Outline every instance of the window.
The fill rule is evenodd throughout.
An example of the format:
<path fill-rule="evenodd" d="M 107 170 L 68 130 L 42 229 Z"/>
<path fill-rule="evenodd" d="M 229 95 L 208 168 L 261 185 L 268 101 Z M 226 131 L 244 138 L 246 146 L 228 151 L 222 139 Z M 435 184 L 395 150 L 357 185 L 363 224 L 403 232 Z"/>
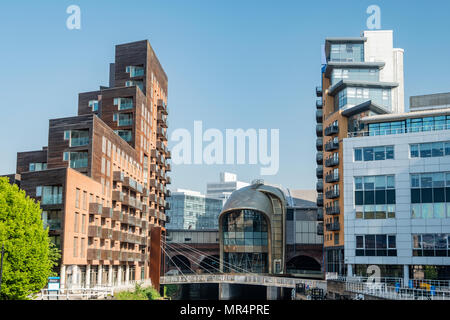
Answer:
<path fill-rule="evenodd" d="M 81 233 L 86 234 L 86 214 L 82 214 L 81 227 Z"/>
<path fill-rule="evenodd" d="M 410 174 L 411 194 L 411 217 L 416 219 L 421 218 L 427 219 L 436 218 L 443 218 L 450 217 L 450 173 L 442 172 L 438 173 Z"/>
<path fill-rule="evenodd" d="M 394 235 L 376 234 L 378 235 L 356 235 L 355 239 L 356 245 L 355 256 L 397 256 L 396 243 L 396 236 Z"/>
<path fill-rule="evenodd" d="M 93 112 L 99 111 L 98 110 L 98 102 L 99 104 L 98 100 L 90 100 L 88 104 L 92 111 Z"/>
<path fill-rule="evenodd" d="M 377 176 L 355 177 L 354 179 L 355 193 L 354 191 L 356 219 L 386 219 L 395 218 L 395 177 L 391 175 L 387 176 Z"/>
<path fill-rule="evenodd" d="M 43 186 L 42 189 L 42 198 L 41 203 L 44 204 L 61 204 L 62 202 L 62 186 Z"/>
<path fill-rule="evenodd" d="M 354 161 L 374 161 L 390 159 L 394 159 L 394 147 L 392 146 L 381 146 L 379 147 L 354 148 Z"/>
<path fill-rule="evenodd" d="M 73 257 L 77 257 L 78 255 L 78 237 L 74 237 L 73 248 Z"/>
<path fill-rule="evenodd" d="M 410 158 L 420 158 L 437 157 L 450 156 L 450 142 L 433 142 L 435 143 L 412 144 L 410 146 Z"/>
<path fill-rule="evenodd" d="M 77 233 L 79 232 L 78 228 L 79 222 L 78 223 L 79 219 L 79 213 L 75 213 L 74 218 L 74 232 L 78 232 Z"/>
<path fill-rule="evenodd" d="M 81 151 L 79 152 L 70 152 L 68 158 L 69 156 L 69 167 L 74 169 L 79 168 L 87 168 L 88 164 L 88 152 L 86 151 Z"/>
<path fill-rule="evenodd" d="M 85 191 L 83 191 L 83 210 L 86 210 L 87 208 L 87 192 Z"/>
<path fill-rule="evenodd" d="M 80 196 L 80 189 L 76 188 L 76 194 L 75 203 L 75 207 L 77 208 L 81 207 L 79 206 Z"/>
<path fill-rule="evenodd" d="M 412 238 L 413 256 L 426 256 L 445 257 L 449 256 L 450 252 L 450 234 L 413 234 Z"/>

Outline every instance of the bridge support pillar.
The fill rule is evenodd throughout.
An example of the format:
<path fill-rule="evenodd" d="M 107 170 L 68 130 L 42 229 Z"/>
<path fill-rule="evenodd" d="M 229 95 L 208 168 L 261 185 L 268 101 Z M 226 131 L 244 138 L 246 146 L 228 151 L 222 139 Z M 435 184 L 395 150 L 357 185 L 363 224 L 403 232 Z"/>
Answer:
<path fill-rule="evenodd" d="M 231 284 L 225 283 L 219 283 L 219 300 L 231 300 L 232 296 L 231 295 Z"/>
<path fill-rule="evenodd" d="M 278 287 L 268 286 L 267 289 L 267 300 L 278 300 L 282 299 L 282 294 L 283 296 L 282 289 L 283 288 Z"/>

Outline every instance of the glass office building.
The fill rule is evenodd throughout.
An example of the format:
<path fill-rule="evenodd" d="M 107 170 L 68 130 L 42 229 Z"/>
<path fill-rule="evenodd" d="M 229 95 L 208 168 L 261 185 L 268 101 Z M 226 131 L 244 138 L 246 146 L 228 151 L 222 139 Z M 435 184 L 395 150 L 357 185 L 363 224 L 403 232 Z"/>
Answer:
<path fill-rule="evenodd" d="M 166 224 L 167 229 L 187 229 L 191 230 L 212 229 L 218 229 L 218 216 L 222 208 L 222 201 L 223 200 L 205 196 L 198 192 L 178 189 L 177 192 L 173 192 L 168 201 L 170 204 L 170 210 L 168 210 L 168 214 L 170 217 L 170 222 Z"/>

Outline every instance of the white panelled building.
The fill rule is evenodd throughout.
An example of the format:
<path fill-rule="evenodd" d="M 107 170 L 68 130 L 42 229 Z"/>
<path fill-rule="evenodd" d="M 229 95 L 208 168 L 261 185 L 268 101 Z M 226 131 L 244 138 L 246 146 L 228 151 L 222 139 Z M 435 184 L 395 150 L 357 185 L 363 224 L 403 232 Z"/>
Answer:
<path fill-rule="evenodd" d="M 344 227 L 345 241 L 344 260 L 348 275 L 365 275 L 368 265 L 378 265 L 384 277 L 403 277 L 405 284 L 410 279 L 433 278 L 450 280 L 450 94 L 436 94 L 424 96 L 411 97 L 410 112 L 403 113 L 367 116 L 361 119 L 361 130 L 349 134 L 349 138 L 344 139 Z"/>

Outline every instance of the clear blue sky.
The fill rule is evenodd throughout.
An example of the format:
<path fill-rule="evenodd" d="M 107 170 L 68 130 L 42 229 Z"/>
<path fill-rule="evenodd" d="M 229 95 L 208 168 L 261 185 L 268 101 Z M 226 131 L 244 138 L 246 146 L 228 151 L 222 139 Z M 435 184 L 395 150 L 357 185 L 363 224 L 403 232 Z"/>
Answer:
<path fill-rule="evenodd" d="M 76 115 L 78 93 L 97 89 L 99 85 L 108 85 L 108 64 L 114 60 L 114 45 L 149 38 L 169 78 L 170 132 L 177 128 L 193 129 L 193 120 L 202 120 L 205 128 L 217 128 L 223 131 L 227 128 L 280 128 L 280 170 L 276 176 L 262 177 L 267 181 L 293 188 L 315 188 L 315 86 L 320 83 L 321 46 L 327 36 L 358 36 L 366 27 L 366 8 L 373 3 L 381 6 L 382 29 L 394 29 L 394 46 L 405 49 L 405 96 L 450 91 L 450 43 L 449 39 L 450 23 L 448 16 L 450 5 L 448 1 L 285 1 L 246 0 L 242 1 L 195 0 L 123 1 L 79 0 L 31 1 L 2 1 L 0 8 L 0 87 L 2 112 L 0 130 L 0 175 L 15 172 L 16 152 L 39 149 L 48 143 L 48 119 Z M 184 166 L 174 166 L 172 188 L 178 187 L 204 191 L 206 182 L 216 181 L 221 170 L 236 172 L 240 180 L 249 181 L 259 177 L 259 166 Z M 82 29 L 70 31 L 66 27 L 66 8 L 72 4 L 81 6 Z"/>

